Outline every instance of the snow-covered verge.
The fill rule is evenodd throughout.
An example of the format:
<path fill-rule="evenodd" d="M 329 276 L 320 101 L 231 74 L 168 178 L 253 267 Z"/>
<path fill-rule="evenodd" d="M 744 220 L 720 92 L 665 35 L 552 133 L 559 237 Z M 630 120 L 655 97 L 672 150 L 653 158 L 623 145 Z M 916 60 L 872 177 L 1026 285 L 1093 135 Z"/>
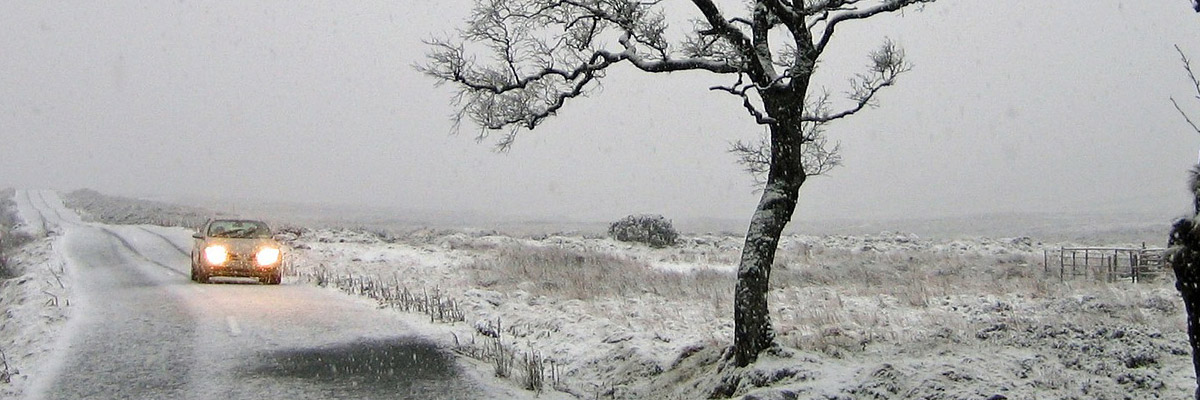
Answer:
<path fill-rule="evenodd" d="M 54 237 L 37 237 L 27 236 L 29 241 L 14 247 L 4 246 L 4 258 L 10 276 L 0 277 L 0 310 L 4 316 L 0 323 L 0 398 L 19 398 L 31 381 L 39 365 L 48 358 L 60 331 L 68 316 L 70 307 L 70 283 L 64 273 L 65 264 L 53 247 Z M 0 192 L 0 212 L 7 215 L 1 220 L 19 222 L 16 226 L 10 225 L 0 226 L 0 236 L 6 236 L 10 239 L 20 235 L 25 235 L 21 220 L 15 217 L 15 208 L 12 203 L 13 191 Z"/>
<path fill-rule="evenodd" d="M 781 348 L 745 369 L 726 368 L 721 355 L 731 342 L 733 270 L 741 248 L 740 237 L 717 235 L 684 236 L 675 248 L 655 249 L 594 237 L 563 235 L 512 237 L 492 232 L 414 231 L 399 232 L 309 228 L 295 230 L 290 257 L 295 278 L 376 298 L 381 305 L 414 312 L 439 322 L 462 354 L 480 358 L 521 385 L 562 391 L 580 398 L 645 398 L 964 399 L 1112 399 L 1179 398 L 1190 395 L 1195 383 L 1188 350 L 1182 304 L 1167 275 L 1138 284 L 1078 278 L 1062 282 L 1042 270 L 1042 250 L 1065 244 L 1042 244 L 1028 238 L 931 240 L 895 233 L 849 236 L 788 236 L 782 241 L 772 279 L 772 315 Z"/>

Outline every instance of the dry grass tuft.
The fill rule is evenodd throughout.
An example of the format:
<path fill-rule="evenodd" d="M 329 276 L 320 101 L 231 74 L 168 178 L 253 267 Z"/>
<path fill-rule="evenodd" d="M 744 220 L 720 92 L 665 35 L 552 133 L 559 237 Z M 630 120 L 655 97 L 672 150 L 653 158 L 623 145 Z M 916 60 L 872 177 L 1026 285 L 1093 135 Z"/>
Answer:
<path fill-rule="evenodd" d="M 931 248 L 896 251 L 871 251 L 831 248 L 806 249 L 802 252 L 783 254 L 772 275 L 772 315 L 780 334 L 779 341 L 786 346 L 842 357 L 881 344 L 915 350 L 1009 335 L 1039 324 L 1103 325 L 1121 321 L 1165 327 L 1162 321 L 1178 314 L 1178 302 L 1151 283 L 1105 282 L 1101 280 L 1058 281 L 1058 277 L 1044 274 L 1039 254 L 1007 252 L 991 253 L 948 251 Z M 1030 320 L 1046 307 L 1063 310 L 1054 314 L 1063 321 Z M 990 332 L 1000 326 L 999 334 Z"/>
<path fill-rule="evenodd" d="M 816 287 L 839 288 L 841 292 L 862 296 L 887 295 L 898 299 L 910 306 L 928 306 L 930 298 L 967 294 L 1000 294 L 1018 292 L 1042 296 L 1047 287 L 1041 270 L 1034 261 L 1024 256 L 1005 255 L 995 256 L 968 255 L 931 251 L 894 253 L 884 252 L 857 252 L 826 250 L 820 254 L 803 258 L 789 257 L 777 263 L 772 278 L 772 288 Z"/>
<path fill-rule="evenodd" d="M 494 257 L 481 258 L 468 265 L 473 283 L 481 287 L 525 290 L 535 294 L 571 299 L 583 300 L 607 297 L 627 297 L 650 294 L 673 298 L 709 299 L 713 296 L 732 292 L 733 280 L 729 274 L 708 270 L 685 273 L 666 271 L 655 268 L 644 262 L 599 252 L 573 250 L 554 247 L 540 247 L 517 245 L 498 250 Z"/>

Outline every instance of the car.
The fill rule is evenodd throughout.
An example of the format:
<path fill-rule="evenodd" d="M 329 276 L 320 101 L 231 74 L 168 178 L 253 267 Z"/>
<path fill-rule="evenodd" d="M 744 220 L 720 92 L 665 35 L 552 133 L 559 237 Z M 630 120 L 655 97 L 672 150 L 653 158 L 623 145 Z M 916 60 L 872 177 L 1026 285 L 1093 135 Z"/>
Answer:
<path fill-rule="evenodd" d="M 283 259 L 283 246 L 273 237 L 273 232 L 265 222 L 247 219 L 214 219 L 209 221 L 192 236 L 195 240 L 191 255 L 191 280 L 200 283 L 208 283 L 210 277 L 248 277 L 257 278 L 260 282 L 271 285 L 281 284 Z"/>

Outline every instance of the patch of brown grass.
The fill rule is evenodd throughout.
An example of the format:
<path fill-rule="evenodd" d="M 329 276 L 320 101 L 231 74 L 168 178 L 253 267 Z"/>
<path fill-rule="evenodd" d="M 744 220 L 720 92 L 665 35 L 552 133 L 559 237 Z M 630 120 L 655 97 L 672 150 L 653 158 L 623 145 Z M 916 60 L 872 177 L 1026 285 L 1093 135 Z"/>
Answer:
<path fill-rule="evenodd" d="M 481 287 L 525 290 L 534 294 L 571 299 L 589 299 L 607 297 L 628 297 L 650 294 L 673 298 L 686 298 L 707 299 L 726 292 L 731 294 L 734 282 L 732 276 L 720 272 L 705 270 L 684 273 L 660 270 L 644 262 L 605 253 L 573 250 L 555 247 L 511 246 L 496 251 L 495 256 L 478 259 L 468 266 L 473 283 Z"/>

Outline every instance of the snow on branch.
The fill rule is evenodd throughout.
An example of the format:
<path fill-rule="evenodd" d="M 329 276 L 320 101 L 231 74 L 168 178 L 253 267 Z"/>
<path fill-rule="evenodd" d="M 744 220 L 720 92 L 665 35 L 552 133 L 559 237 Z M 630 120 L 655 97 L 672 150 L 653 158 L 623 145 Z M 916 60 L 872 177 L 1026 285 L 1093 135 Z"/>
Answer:
<path fill-rule="evenodd" d="M 743 106 L 751 116 L 753 116 L 758 124 L 763 125 L 768 125 L 776 123 L 775 119 L 771 117 L 764 111 L 758 108 L 755 104 L 756 101 L 752 99 L 750 95 L 752 91 L 757 91 L 758 89 L 754 83 L 745 83 L 745 74 L 739 74 L 737 82 L 729 86 L 714 86 L 709 90 L 725 92 L 740 97 L 743 101 Z"/>
<path fill-rule="evenodd" d="M 605 71 L 615 64 L 626 63 L 644 72 L 663 72 L 699 70 L 722 74 L 742 72 L 743 58 L 736 56 L 736 28 L 709 39 L 698 33 L 672 46 L 665 35 L 667 25 L 656 1 L 601 0 L 477 0 L 471 21 L 456 39 L 442 38 L 425 41 L 431 48 L 426 64 L 417 66 L 418 70 L 457 89 L 454 119 L 456 129 L 466 119 L 480 127 L 478 139 L 483 140 L 493 131 L 509 130 L 496 144 L 500 150 L 508 149 L 520 129 L 533 129 L 563 108 L 570 99 L 587 95 L 590 85 L 605 76 Z M 476 58 L 476 54 L 487 56 L 484 62 Z"/>
<path fill-rule="evenodd" d="M 468 120 L 479 128 L 478 140 L 487 139 L 494 131 L 508 131 L 496 143 L 500 151 L 508 148 L 521 130 L 532 130 L 564 108 L 572 99 L 588 95 L 613 65 L 625 64 L 644 72 L 705 71 L 721 75 L 737 75 L 735 85 L 716 86 L 709 89 L 739 97 L 745 110 L 761 125 L 774 125 L 779 117 L 769 114 L 762 100 L 768 92 L 787 95 L 803 102 L 808 84 L 822 52 L 840 23 L 874 16 L 932 0 L 756 0 L 747 8 L 726 16 L 714 0 L 691 0 L 702 16 L 690 28 L 670 39 L 660 0 L 476 0 L 470 21 L 456 36 L 426 40 L 431 49 L 424 64 L 416 66 L 418 70 L 455 89 L 455 130 Z M 853 103 L 847 110 L 834 113 L 825 108 L 805 111 L 802 121 L 823 123 L 848 116 L 874 104 L 875 95 L 909 68 L 899 47 L 889 41 L 873 54 L 869 71 L 853 78 L 848 96 Z M 782 27 L 791 37 L 776 35 Z"/>
<path fill-rule="evenodd" d="M 836 28 L 839 24 L 847 21 L 865 19 L 880 14 L 898 11 L 908 6 L 921 3 L 930 3 L 935 0 L 887 0 L 877 5 L 861 8 L 853 6 L 861 1 L 843 1 L 829 0 L 825 6 L 816 8 L 823 16 L 817 18 L 825 21 L 823 30 L 815 46 L 818 53 L 823 52 L 834 34 Z"/>

